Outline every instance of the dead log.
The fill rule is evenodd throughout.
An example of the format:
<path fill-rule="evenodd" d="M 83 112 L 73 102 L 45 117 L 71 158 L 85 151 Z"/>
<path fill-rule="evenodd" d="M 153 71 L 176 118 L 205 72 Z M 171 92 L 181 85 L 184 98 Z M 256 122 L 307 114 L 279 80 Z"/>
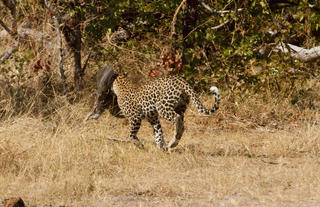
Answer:
<path fill-rule="evenodd" d="M 123 118 L 122 114 L 121 116 L 121 111 L 118 105 L 116 95 L 112 92 L 111 88 L 113 82 L 116 77 L 113 67 L 107 65 L 97 73 L 97 88 L 95 105 L 91 111 L 86 117 L 84 121 L 86 121 L 90 119 L 98 119 L 103 112 L 107 109 L 108 109 L 110 113 L 114 116 L 121 118 Z"/>

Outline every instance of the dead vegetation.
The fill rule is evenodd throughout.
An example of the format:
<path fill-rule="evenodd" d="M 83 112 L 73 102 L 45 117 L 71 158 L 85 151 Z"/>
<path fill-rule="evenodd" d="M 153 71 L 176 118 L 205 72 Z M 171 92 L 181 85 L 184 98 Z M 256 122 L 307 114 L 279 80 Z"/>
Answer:
<path fill-rule="evenodd" d="M 267 206 L 320 206 L 320 167 L 318 159 L 320 151 L 319 108 L 319 82 L 315 80 L 308 80 L 294 86 L 283 86 L 283 91 L 265 88 L 263 93 L 255 93 L 249 90 L 237 91 L 227 87 L 221 87 L 222 95 L 221 107 L 214 116 L 202 116 L 191 106 L 187 111 L 185 121 L 186 131 L 179 146 L 168 153 L 162 153 L 155 147 L 152 129 L 147 122 L 143 123 L 138 135 L 147 149 L 142 150 L 129 143 L 113 142 L 111 138 L 126 139 L 128 135 L 128 124 L 126 120 L 116 118 L 105 112 L 98 121 L 93 120 L 83 124 L 83 120 L 94 104 L 96 72 L 103 67 L 101 62 L 89 63 L 85 81 L 86 88 L 75 94 L 70 83 L 65 94 L 55 58 L 58 51 L 42 51 L 40 45 L 34 43 L 35 50 L 29 50 L 27 46 L 24 51 L 15 53 L 15 57 L 2 68 L 0 80 L 0 184 L 0 200 L 21 197 L 27 206 Z M 116 57 L 111 52 L 105 55 L 115 68 L 129 71 L 137 81 L 148 75 L 150 68 L 154 68 L 156 61 L 127 50 L 119 50 Z M 162 120 L 166 142 L 171 139 L 173 128 L 172 124 Z M 67 81 L 71 82 L 69 55 L 65 59 Z M 164 47 L 158 41 L 145 42 L 157 48 L 160 55 Z M 207 106 L 212 104 L 212 97 L 208 97 L 203 93 L 201 98 Z"/>
<path fill-rule="evenodd" d="M 320 133 L 318 124 L 319 116 L 317 110 L 299 110 L 297 106 L 278 96 L 265 101 L 257 95 L 252 95 L 242 99 L 232 97 L 223 91 L 222 107 L 215 116 L 205 117 L 198 114 L 191 105 L 186 114 L 186 131 L 179 146 L 170 153 L 160 152 L 155 146 L 151 126 L 146 122 L 142 122 L 142 127 L 138 134 L 147 149 L 142 150 L 129 143 L 115 143 L 106 138 L 127 138 L 127 120 L 118 119 L 105 112 L 98 121 L 81 122 L 93 104 L 94 96 L 81 99 L 72 103 L 64 96 L 56 96 L 47 104 L 53 111 L 48 119 L 29 113 L 3 118 L 0 127 L 0 200 L 10 197 L 22 197 L 27 206 L 109 206 L 254 206 L 264 205 L 273 206 L 318 206 L 320 201 L 320 182 L 319 178 L 320 166 L 318 160 L 320 149 Z M 162 119 L 166 142 L 172 137 L 173 126 Z M 202 96 L 206 105 L 211 104 L 211 97 Z"/>
<path fill-rule="evenodd" d="M 86 82 L 87 88 L 77 93 L 73 93 L 70 87 L 65 95 L 57 70 L 32 72 L 32 66 L 37 63 L 37 55 L 24 65 L 24 71 L 9 71 L 16 75 L 11 83 L 1 78 L 0 162 L 0 200 L 12 197 L 21 197 L 27 206 L 195 206 L 298 206 L 316 206 L 320 204 L 319 145 L 319 81 L 309 80 L 292 88 L 288 92 L 265 89 L 265 93 L 255 94 L 247 90 L 237 92 L 222 87 L 222 100 L 221 107 L 214 116 L 202 116 L 191 106 L 187 111 L 185 121 L 186 131 L 179 146 L 170 153 L 161 153 L 155 146 L 151 127 L 147 122 L 143 123 L 138 135 L 147 149 L 141 150 L 130 144 L 112 142 L 109 138 L 127 139 L 127 120 L 115 118 L 106 111 L 97 122 L 93 120 L 84 124 L 83 120 L 94 104 L 95 94 L 95 73 L 102 65 L 89 65 Z M 117 68 L 119 63 L 126 61 L 127 65 L 123 69 L 131 72 L 137 68 L 147 74 L 148 64 L 142 64 L 131 52 L 121 51 L 127 54 L 112 64 Z M 173 126 L 162 119 L 166 142 L 172 138 Z M 212 104 L 212 98 L 201 93 L 201 98 L 207 106 Z M 11 70 L 17 64 L 16 60 L 11 62 Z M 57 68 L 54 62 L 51 68 Z"/>
<path fill-rule="evenodd" d="M 152 75 L 161 62 L 161 55 L 167 54 L 170 46 L 164 30 L 157 40 L 149 34 L 135 42 L 139 46 L 125 47 L 112 43 L 113 36 L 107 35 L 99 45 L 101 51 L 95 52 L 89 60 L 83 81 L 84 89 L 79 91 L 74 90 L 72 73 L 73 69 L 72 55 L 63 41 L 63 63 L 67 80 L 65 86 L 60 74 L 58 62 L 58 44 L 55 28 L 48 18 L 44 16 L 41 23 L 26 19 L 17 26 L 17 32 L 25 37 L 23 44 L 19 44 L 4 30 L 0 31 L 0 50 L 10 52 L 10 58 L 3 62 L 1 56 L 0 79 L 0 202 L 0 207 L 21 202 L 26 206 L 90 206 L 94 207 L 105 206 L 268 206 L 272 207 L 285 206 L 320 206 L 320 130 L 319 125 L 320 87 L 319 80 L 288 66 L 288 73 L 282 67 L 283 75 L 273 76 L 269 75 L 259 80 L 260 88 L 246 84 L 230 74 L 223 83 L 210 76 L 206 83 L 218 84 L 222 92 L 221 107 L 214 116 L 202 116 L 191 105 L 186 113 L 185 124 L 186 130 L 179 145 L 168 154 L 157 150 L 151 126 L 144 121 L 138 135 L 145 146 L 144 150 L 136 148 L 133 144 L 112 141 L 112 139 L 128 139 L 128 121 L 111 116 L 106 110 L 98 120 L 82 122 L 94 104 L 97 71 L 107 64 L 112 65 L 117 70 L 126 70 L 139 85 L 145 78 Z M 253 61 L 246 63 L 245 71 L 254 75 L 263 74 L 265 70 L 278 68 L 277 62 L 261 66 Z M 161 119 L 166 142 L 173 136 L 173 125 Z M 212 98 L 202 92 L 201 99 L 207 106 L 212 105 Z M 208 65 L 197 68 L 199 74 L 195 79 L 201 77 Z M 290 82 L 286 77 L 291 73 L 296 74 L 294 82 Z M 83 57 L 87 57 L 87 48 L 82 48 Z M 33 16 L 38 13 L 34 9 Z M 205 91 L 204 87 L 197 90 Z"/>

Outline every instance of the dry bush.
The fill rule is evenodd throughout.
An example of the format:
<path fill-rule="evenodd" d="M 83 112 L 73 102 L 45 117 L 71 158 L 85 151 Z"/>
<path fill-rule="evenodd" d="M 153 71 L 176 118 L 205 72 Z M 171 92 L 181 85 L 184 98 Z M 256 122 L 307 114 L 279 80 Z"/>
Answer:
<path fill-rule="evenodd" d="M 24 44 L 20 45 L 19 50 L 12 55 L 6 62 L 1 65 L 0 70 L 0 97 L 1 101 L 0 110 L 0 119 L 4 120 L 14 116 L 20 116 L 24 114 L 49 118 L 57 110 L 66 104 L 66 102 L 72 103 L 79 100 L 84 96 L 89 98 L 94 91 L 95 83 L 95 73 L 99 69 L 93 66 L 87 76 L 88 79 L 86 89 L 78 94 L 73 90 L 72 73 L 73 65 L 71 55 L 65 49 L 64 64 L 64 68 L 67 78 L 67 89 L 65 94 L 64 91 L 57 60 L 57 47 L 53 47 L 56 42 L 56 34 L 47 27 L 30 30 L 34 33 L 38 32 L 42 34 L 43 39 L 37 40 L 31 38 Z M 6 38 L 0 40 L 0 48 L 5 52 L 10 46 L 15 44 L 8 35 Z"/>

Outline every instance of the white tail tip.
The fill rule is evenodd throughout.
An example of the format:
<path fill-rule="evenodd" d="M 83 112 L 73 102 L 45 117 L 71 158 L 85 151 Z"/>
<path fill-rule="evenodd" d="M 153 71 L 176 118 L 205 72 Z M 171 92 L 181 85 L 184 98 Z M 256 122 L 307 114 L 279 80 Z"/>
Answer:
<path fill-rule="evenodd" d="M 215 94 L 220 94 L 219 89 L 217 87 L 213 86 L 211 88 L 210 86 L 210 91 Z"/>

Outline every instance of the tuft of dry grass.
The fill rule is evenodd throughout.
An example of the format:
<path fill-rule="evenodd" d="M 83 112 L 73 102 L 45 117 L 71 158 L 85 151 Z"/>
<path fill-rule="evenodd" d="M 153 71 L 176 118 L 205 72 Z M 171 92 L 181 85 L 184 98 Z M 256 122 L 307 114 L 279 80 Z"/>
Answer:
<path fill-rule="evenodd" d="M 72 104 L 66 103 L 64 107 L 57 109 L 50 119 L 44 120 L 38 117 L 25 115 L 5 120 L 0 124 L 0 199 L 20 195 L 28 205 L 46 206 L 50 205 L 81 206 L 244 206 L 257 206 L 261 205 L 274 206 L 284 205 L 289 206 L 315 206 L 320 204 L 320 166 L 318 157 L 320 152 L 320 130 L 317 125 L 305 122 L 299 126 L 283 129 L 270 129 L 266 127 L 245 128 L 236 121 L 229 120 L 221 124 L 221 120 L 225 117 L 224 110 L 213 117 L 199 117 L 191 106 L 186 115 L 186 131 L 179 146 L 168 153 L 163 153 L 155 147 L 151 126 L 144 122 L 138 134 L 147 149 L 141 150 L 129 143 L 114 143 L 105 138 L 113 137 L 127 139 L 128 125 L 127 120 L 114 118 L 107 112 L 97 121 L 81 122 L 90 108 L 87 104 L 79 102 Z M 171 123 L 162 120 L 166 141 L 168 142 L 173 134 L 173 127 Z M 227 127 L 228 123 L 234 126 Z"/>

